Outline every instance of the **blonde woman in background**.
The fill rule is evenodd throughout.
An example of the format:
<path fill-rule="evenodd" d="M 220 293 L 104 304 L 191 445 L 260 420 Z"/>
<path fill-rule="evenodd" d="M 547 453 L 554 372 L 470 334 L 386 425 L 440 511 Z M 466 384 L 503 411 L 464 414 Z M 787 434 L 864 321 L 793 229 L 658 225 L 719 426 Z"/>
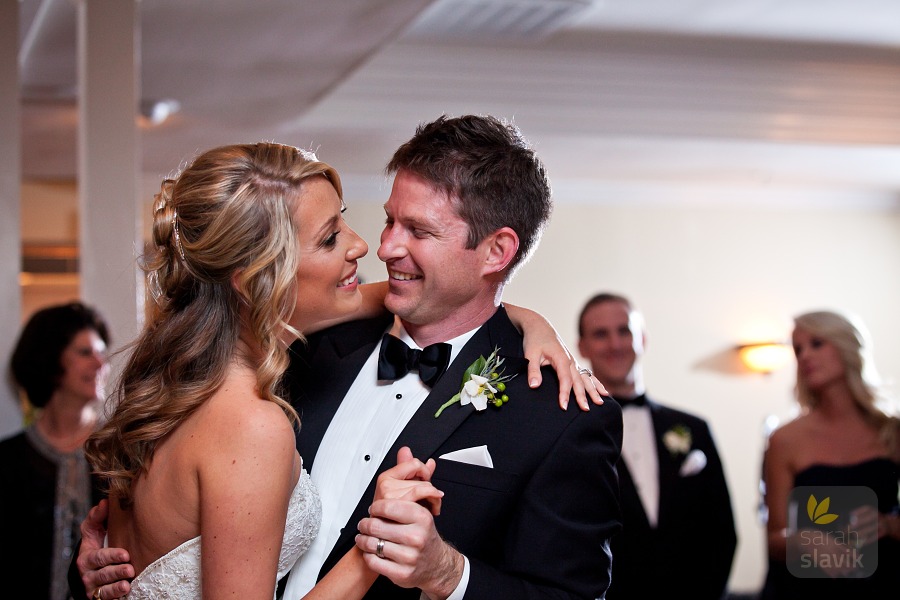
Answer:
<path fill-rule="evenodd" d="M 801 408 L 800 416 L 774 431 L 770 438 L 764 460 L 765 503 L 769 514 L 767 523 L 769 571 L 762 598 L 896 598 L 900 587 L 900 520 L 898 516 L 898 480 L 900 476 L 900 421 L 882 408 L 877 376 L 871 359 L 868 338 L 861 324 L 835 312 L 819 311 L 796 316 L 792 340 L 797 362 L 796 395 Z M 878 500 L 877 526 L 872 520 L 872 544 L 877 535 L 878 568 L 870 578 L 855 578 L 847 571 L 817 578 L 799 578 L 789 573 L 786 562 L 788 551 L 788 503 L 791 490 L 797 486 L 866 486 L 874 491 Z"/>

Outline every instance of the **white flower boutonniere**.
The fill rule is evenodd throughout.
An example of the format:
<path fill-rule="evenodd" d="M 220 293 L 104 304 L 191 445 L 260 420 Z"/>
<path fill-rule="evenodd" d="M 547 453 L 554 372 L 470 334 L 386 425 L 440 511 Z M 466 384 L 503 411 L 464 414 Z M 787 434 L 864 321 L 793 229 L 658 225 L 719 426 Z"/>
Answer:
<path fill-rule="evenodd" d="M 679 424 L 668 430 L 663 436 L 663 442 L 667 449 L 672 454 L 689 454 L 692 444 L 692 435 L 690 430 L 687 426 Z"/>
<path fill-rule="evenodd" d="M 441 406 L 435 414 L 435 418 L 439 417 L 446 408 L 456 403 L 463 405 L 472 404 L 477 411 L 484 411 L 489 403 L 498 408 L 510 400 L 505 393 L 506 383 L 516 375 L 504 376 L 504 370 L 500 368 L 504 361 L 498 354 L 500 348 L 496 348 L 487 358 L 481 356 L 467 368 L 463 376 L 462 386 L 459 392 Z"/>

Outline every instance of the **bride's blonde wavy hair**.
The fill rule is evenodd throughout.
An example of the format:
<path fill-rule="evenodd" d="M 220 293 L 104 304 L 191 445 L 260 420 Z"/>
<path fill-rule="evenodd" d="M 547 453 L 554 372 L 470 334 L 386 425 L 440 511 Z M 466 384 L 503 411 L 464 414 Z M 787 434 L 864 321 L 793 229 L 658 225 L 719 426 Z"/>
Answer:
<path fill-rule="evenodd" d="M 148 465 L 158 444 L 219 389 L 233 360 L 255 367 L 259 396 L 280 406 L 295 425 L 299 418 L 290 404 L 281 397 L 281 381 L 288 364 L 285 331 L 300 336 L 288 323 L 297 303 L 297 274 L 300 258 L 298 227 L 294 215 L 304 180 L 324 175 L 342 197 L 341 182 L 335 170 L 308 151 L 273 143 L 223 146 L 201 154 L 177 178 L 164 180 L 153 204 L 153 247 L 142 264 L 148 280 L 148 316 L 142 332 L 133 344 L 113 399 L 112 413 L 103 427 L 88 440 L 85 450 L 96 471 L 108 483 L 108 492 L 126 506 L 130 505 L 132 485 Z M 250 343 L 252 356 L 237 351 L 239 338 Z"/>

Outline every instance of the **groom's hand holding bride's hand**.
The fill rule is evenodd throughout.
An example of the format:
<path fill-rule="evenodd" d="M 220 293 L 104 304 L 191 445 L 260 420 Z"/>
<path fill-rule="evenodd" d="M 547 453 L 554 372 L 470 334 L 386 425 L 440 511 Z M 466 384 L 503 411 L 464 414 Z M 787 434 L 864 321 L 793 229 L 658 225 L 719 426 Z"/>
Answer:
<path fill-rule="evenodd" d="M 413 457 L 409 448 L 404 447 L 398 453 L 398 465 L 381 474 L 378 479 L 375 500 L 369 510 L 369 517 L 360 521 L 356 544 L 362 552 L 368 568 L 391 579 L 397 585 L 408 588 L 419 588 L 431 598 L 445 598 L 457 587 L 463 572 L 465 558 L 441 538 L 435 527 L 434 518 L 440 511 L 440 502 L 443 494 L 429 482 L 436 466 L 433 458 L 424 463 Z"/>
<path fill-rule="evenodd" d="M 102 500 L 98 505 L 92 508 L 81 525 L 82 539 L 76 563 L 86 591 L 91 594 L 90 598 L 96 598 L 99 589 L 99 597 L 105 600 L 109 600 L 125 596 L 130 590 L 129 580 L 135 576 L 133 567 L 129 562 L 130 558 L 126 550 L 118 548 L 104 548 L 105 537 L 107 532 L 106 525 L 108 514 L 108 500 Z"/>

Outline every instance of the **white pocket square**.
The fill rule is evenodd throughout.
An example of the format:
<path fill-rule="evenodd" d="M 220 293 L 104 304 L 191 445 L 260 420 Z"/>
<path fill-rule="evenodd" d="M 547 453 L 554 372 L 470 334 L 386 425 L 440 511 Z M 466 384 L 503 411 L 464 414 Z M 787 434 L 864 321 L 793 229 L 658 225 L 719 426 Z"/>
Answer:
<path fill-rule="evenodd" d="M 483 445 L 475 447 L 467 448 L 440 455 L 439 458 L 467 464 L 489 468 L 493 468 L 493 464 L 492 459 L 486 445 Z"/>
<path fill-rule="evenodd" d="M 703 470 L 707 464 L 707 458 L 704 452 L 699 449 L 694 449 L 686 456 L 679 470 L 679 475 L 683 477 L 695 475 Z"/>

